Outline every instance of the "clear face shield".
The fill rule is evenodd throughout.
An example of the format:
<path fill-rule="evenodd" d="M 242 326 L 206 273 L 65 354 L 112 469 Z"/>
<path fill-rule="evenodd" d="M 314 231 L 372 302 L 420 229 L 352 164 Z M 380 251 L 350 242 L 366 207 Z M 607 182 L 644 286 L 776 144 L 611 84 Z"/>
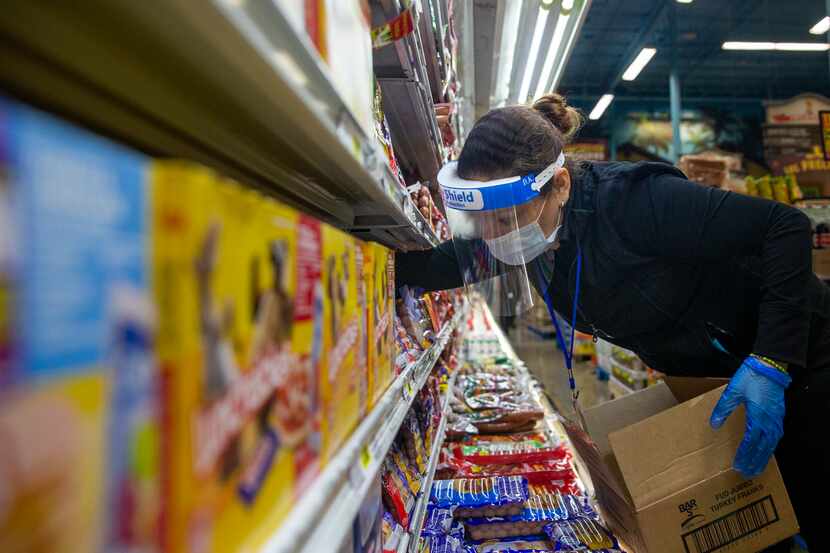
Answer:
<path fill-rule="evenodd" d="M 439 171 L 438 180 L 442 191 L 448 222 L 461 272 L 468 292 L 480 294 L 488 303 L 495 316 L 517 316 L 533 307 L 533 297 L 526 265 L 545 251 L 555 239 L 556 232 L 549 237 L 545 236 L 538 221 L 545 204 L 534 210 L 528 222 L 527 210 L 534 207 L 527 204 L 540 197 L 541 188 L 553 177 L 555 170 L 564 165 L 564 157 L 561 153 L 557 160 L 539 173 L 488 181 L 469 180 L 460 178 L 457 173 L 457 162 L 449 162 Z"/>

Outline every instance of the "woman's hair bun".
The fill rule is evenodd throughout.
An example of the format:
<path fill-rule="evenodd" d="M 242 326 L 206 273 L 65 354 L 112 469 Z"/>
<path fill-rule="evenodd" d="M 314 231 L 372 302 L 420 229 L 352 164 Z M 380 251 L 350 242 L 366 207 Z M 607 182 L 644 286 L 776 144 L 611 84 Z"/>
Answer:
<path fill-rule="evenodd" d="M 532 108 L 541 114 L 553 125 L 561 132 L 566 141 L 570 140 L 578 131 L 581 127 L 583 123 L 583 116 L 578 110 L 568 105 L 564 97 L 556 93 L 549 93 L 539 98 L 533 103 Z"/>

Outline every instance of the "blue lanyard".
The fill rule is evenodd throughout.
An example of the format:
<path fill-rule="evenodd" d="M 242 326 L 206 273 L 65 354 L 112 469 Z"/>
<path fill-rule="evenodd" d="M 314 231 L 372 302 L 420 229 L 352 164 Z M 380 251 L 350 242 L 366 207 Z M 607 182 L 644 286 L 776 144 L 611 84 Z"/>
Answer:
<path fill-rule="evenodd" d="M 573 359 L 574 341 L 576 330 L 577 310 L 581 284 L 581 269 L 582 263 L 581 248 L 577 247 L 577 270 L 571 322 L 572 332 L 570 338 L 569 348 L 566 349 L 563 334 L 557 318 L 549 292 L 549 287 L 545 287 L 544 297 L 550 316 L 555 327 L 557 343 L 562 351 L 568 373 L 569 385 L 574 401 L 578 396 L 572 364 Z"/>

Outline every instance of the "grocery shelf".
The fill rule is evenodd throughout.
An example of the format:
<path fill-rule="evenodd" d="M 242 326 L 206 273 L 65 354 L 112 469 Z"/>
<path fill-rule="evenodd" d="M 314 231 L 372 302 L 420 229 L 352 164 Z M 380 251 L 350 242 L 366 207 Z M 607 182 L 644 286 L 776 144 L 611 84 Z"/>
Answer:
<path fill-rule="evenodd" d="M 456 377 L 455 372 L 449 380 L 441 411 L 442 417 L 435 435 L 426 473 L 421 488 L 420 494 L 412 511 L 409 530 L 404 536 L 397 550 L 398 553 L 416 553 L 421 531 L 424 522 L 431 489 L 446 431 L 450 408 L 450 400 Z"/>
<path fill-rule="evenodd" d="M 359 126 L 330 79 L 327 67 L 306 36 L 295 31 L 279 4 L 269 0 L 191 2 L 187 0 L 151 3 L 122 0 L 93 0 L 77 4 L 36 0 L 10 3 L 0 14 L 0 88 L 156 156 L 188 158 L 209 165 L 240 181 L 277 195 L 283 200 L 334 225 L 403 250 L 437 244 L 435 236 L 406 193 L 395 180 L 376 141 Z"/>
<path fill-rule="evenodd" d="M 382 93 L 384 110 L 395 144 L 395 150 L 398 161 L 406 174 L 421 182 L 432 182 L 444 160 L 444 152 L 435 114 L 430 80 L 426 68 L 428 64 L 420 34 L 421 21 L 415 23 L 415 31 L 391 44 L 375 50 L 373 64 Z M 393 18 L 403 12 L 400 0 L 377 0 L 373 5 L 373 24 L 378 25 Z M 421 14 L 418 18 L 422 20 L 428 18 L 428 14 Z M 415 8 L 416 16 L 421 8 L 416 3 Z"/>
<path fill-rule="evenodd" d="M 316 553 L 334 550 L 351 531 L 353 522 L 417 393 L 423 386 L 465 311 L 460 308 L 453 319 L 444 325 L 434 344 L 396 378 L 377 403 L 318 477 L 296 502 L 289 516 L 262 549 L 262 553 Z"/>

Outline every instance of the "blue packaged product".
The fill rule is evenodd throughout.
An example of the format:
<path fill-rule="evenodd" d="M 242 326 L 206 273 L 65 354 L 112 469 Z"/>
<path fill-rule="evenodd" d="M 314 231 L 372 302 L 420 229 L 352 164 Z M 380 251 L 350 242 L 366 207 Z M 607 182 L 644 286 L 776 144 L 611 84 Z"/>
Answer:
<path fill-rule="evenodd" d="M 582 517 L 572 520 L 553 523 L 544 528 L 546 533 L 554 545 L 554 551 L 578 551 L 587 549 L 592 550 L 613 550 L 619 547 L 617 540 L 610 531 L 606 529 L 596 521 L 590 518 Z"/>
<path fill-rule="evenodd" d="M 522 537 L 491 539 L 468 542 L 465 546 L 466 550 L 463 553 L 549 553 L 554 551 L 549 541 L 543 536 L 520 536 Z"/>
<path fill-rule="evenodd" d="M 523 509 L 528 498 L 528 483 L 525 477 L 518 476 L 469 479 L 438 480 L 432 486 L 430 501 L 438 507 L 455 507 L 455 518 L 462 518 L 491 516 L 508 516 L 520 514 Z"/>
<path fill-rule="evenodd" d="M 428 506 L 421 533 L 422 536 L 426 536 L 449 535 L 453 522 L 453 508 L 439 508 L 430 504 Z"/>
<path fill-rule="evenodd" d="M 531 493 L 525 507 L 521 513 L 515 516 L 495 517 L 480 517 L 465 519 L 467 534 L 473 539 L 488 539 L 526 535 L 543 534 L 545 526 L 553 522 L 562 521 L 582 517 L 596 518 L 596 513 L 591 506 L 587 497 L 559 493 L 546 492 L 542 493 Z"/>

